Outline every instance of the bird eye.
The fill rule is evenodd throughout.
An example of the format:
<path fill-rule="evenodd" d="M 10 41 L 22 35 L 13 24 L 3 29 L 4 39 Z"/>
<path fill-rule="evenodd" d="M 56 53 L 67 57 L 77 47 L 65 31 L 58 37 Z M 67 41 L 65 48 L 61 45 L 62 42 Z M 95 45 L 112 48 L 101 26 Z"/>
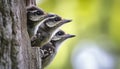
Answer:
<path fill-rule="evenodd" d="M 60 21 L 62 19 L 60 17 L 56 17 L 55 20 L 56 21 Z"/>
<path fill-rule="evenodd" d="M 62 35 L 66 34 L 62 31 L 60 31 L 56 33 L 58 34 L 56 35 Z"/>
<path fill-rule="evenodd" d="M 43 15 L 45 13 L 42 11 L 38 11 L 34 13 L 38 15 Z"/>

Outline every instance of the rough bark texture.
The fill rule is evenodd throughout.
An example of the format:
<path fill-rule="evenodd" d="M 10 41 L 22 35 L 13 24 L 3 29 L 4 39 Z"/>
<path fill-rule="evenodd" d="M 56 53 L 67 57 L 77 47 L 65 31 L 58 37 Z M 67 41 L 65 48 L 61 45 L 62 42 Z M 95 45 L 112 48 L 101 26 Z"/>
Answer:
<path fill-rule="evenodd" d="M 35 5 L 36 5 L 36 0 L 26 0 L 26 6 Z"/>
<path fill-rule="evenodd" d="M 35 4 L 35 0 L 0 0 L 0 69 L 41 69 L 41 60 L 39 50 L 39 48 L 32 48 L 30 44 L 30 41 L 29 36 L 27 32 L 26 19 L 26 6 L 27 6 L 30 4 L 28 3 Z"/>

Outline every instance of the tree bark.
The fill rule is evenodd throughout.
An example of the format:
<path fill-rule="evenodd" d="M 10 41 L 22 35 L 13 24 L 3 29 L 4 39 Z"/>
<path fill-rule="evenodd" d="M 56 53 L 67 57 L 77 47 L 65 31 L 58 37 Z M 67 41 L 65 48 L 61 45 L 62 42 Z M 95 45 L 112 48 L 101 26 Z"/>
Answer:
<path fill-rule="evenodd" d="M 41 60 L 40 55 L 39 48 L 32 48 L 30 44 L 30 41 L 29 36 L 27 30 L 27 26 L 26 22 L 27 24 L 26 13 L 26 6 L 30 5 L 30 3 L 34 5 L 35 5 L 35 0 L 0 0 L 0 69 L 41 69 Z"/>

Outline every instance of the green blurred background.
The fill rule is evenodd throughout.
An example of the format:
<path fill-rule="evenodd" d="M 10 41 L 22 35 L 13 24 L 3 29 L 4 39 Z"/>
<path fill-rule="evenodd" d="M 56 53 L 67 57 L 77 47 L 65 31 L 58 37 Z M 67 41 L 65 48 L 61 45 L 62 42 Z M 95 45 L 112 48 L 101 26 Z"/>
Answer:
<path fill-rule="evenodd" d="M 73 51 L 74 48 L 79 44 L 81 40 L 88 39 L 86 40 L 91 40 L 99 44 L 101 44 L 101 48 L 103 48 L 103 49 L 116 57 L 120 58 L 119 57 L 120 51 L 120 0 L 38 0 L 37 3 L 37 5 L 45 11 L 50 13 L 54 13 L 59 15 L 64 18 L 68 19 L 72 19 L 73 20 L 72 22 L 61 27 L 64 31 L 71 34 L 75 34 L 76 36 L 76 37 L 65 41 L 61 46 L 60 50 L 59 50 L 57 55 L 52 63 L 46 68 L 44 69 L 73 69 L 71 63 L 71 55 Z M 115 68 L 117 69 L 120 69 L 119 66 Z M 120 64 L 119 61 L 117 64 Z"/>

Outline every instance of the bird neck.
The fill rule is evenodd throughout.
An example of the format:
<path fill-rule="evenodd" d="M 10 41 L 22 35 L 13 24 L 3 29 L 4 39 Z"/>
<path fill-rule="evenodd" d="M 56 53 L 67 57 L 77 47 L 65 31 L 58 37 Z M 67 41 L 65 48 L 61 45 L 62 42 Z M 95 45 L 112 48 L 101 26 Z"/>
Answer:
<path fill-rule="evenodd" d="M 29 28 L 33 28 L 38 25 L 36 24 L 39 24 L 39 21 L 35 21 L 27 20 L 27 25 Z"/>
<path fill-rule="evenodd" d="M 63 41 L 51 41 L 51 42 L 55 48 L 59 48 Z"/>

